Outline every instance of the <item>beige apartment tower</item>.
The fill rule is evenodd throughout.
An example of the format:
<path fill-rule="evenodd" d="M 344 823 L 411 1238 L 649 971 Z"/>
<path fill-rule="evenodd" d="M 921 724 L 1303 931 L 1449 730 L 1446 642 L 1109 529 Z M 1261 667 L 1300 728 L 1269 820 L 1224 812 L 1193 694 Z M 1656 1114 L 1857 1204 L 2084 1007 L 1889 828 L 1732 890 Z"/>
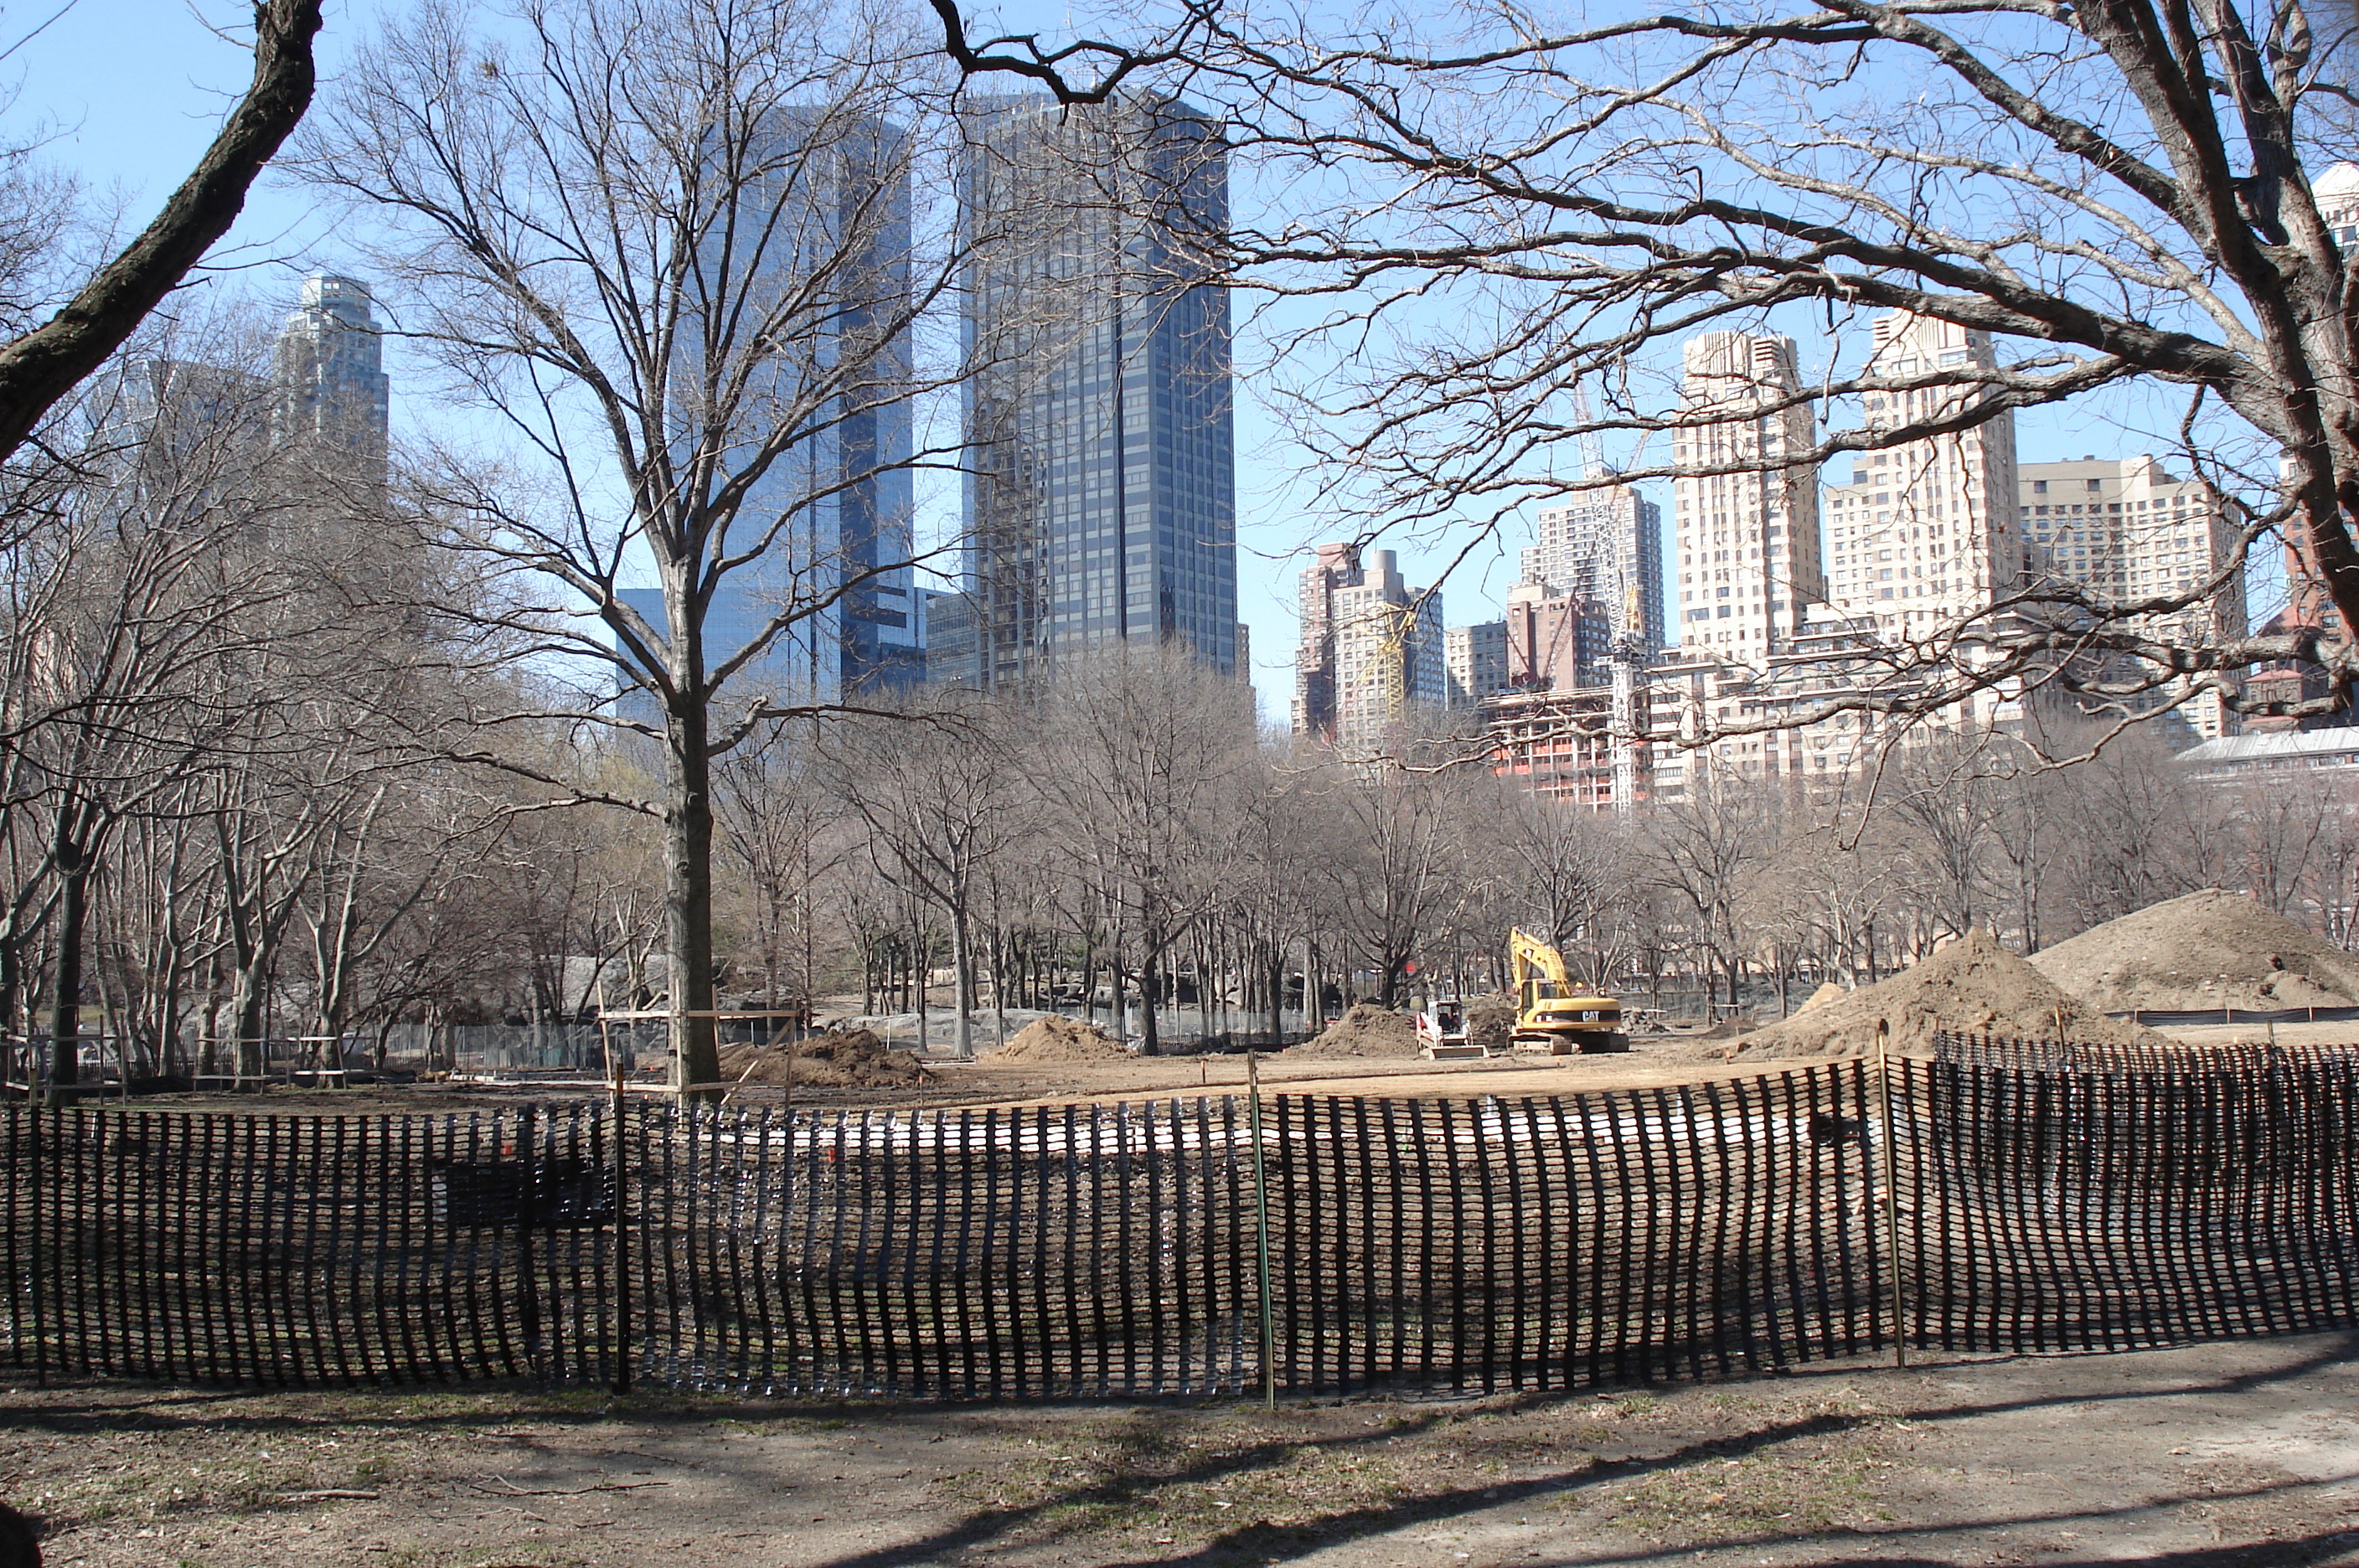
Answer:
<path fill-rule="evenodd" d="M 2100 604 L 2191 593 L 2235 554 L 2237 533 L 2214 489 L 2201 481 L 2171 474 L 2156 457 L 2141 454 L 2133 458 L 2021 464 L 2018 470 L 2018 520 L 2036 577 L 2078 585 Z M 2139 617 L 2144 628 L 2175 643 L 2201 646 L 2245 635 L 2248 611 L 2241 572 L 2217 592 L 2178 611 Z M 2215 693 L 2204 693 L 2181 708 L 2196 734 L 2208 740 L 2236 732 L 2236 720 Z"/>
<path fill-rule="evenodd" d="M 1810 460 L 1816 427 L 1791 338 L 1715 332 L 1690 340 L 1683 352 L 1682 419 L 1687 424 L 1675 437 L 1675 456 L 1684 469 L 1723 469 L 1677 480 L 1674 505 L 1679 590 L 1678 646 L 1758 670 L 1802 627 L 1809 604 L 1824 599 L 1815 470 Z"/>
<path fill-rule="evenodd" d="M 1903 640 L 1981 614 L 2024 579 L 2023 539 L 2016 525 L 2016 443 L 2012 413 L 2001 412 L 1985 422 L 1857 456 L 1849 484 L 1829 486 L 1824 493 L 1830 601 L 1854 624 L 1871 619 L 1886 640 Z M 1894 313 L 1876 319 L 1870 373 L 1896 380 L 1929 379 L 1936 384 L 1865 394 L 1865 423 L 1881 430 L 1954 417 L 1982 396 L 1972 387 L 1938 384 L 1938 377 L 1962 367 L 1995 368 L 1996 357 L 1989 335 L 1930 318 Z"/>

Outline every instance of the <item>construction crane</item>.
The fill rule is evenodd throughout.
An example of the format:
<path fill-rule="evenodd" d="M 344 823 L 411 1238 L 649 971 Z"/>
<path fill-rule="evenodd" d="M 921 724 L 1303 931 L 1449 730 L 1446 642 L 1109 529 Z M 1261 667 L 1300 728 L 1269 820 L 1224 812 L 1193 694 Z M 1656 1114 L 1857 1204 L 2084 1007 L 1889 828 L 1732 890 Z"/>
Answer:
<path fill-rule="evenodd" d="M 1559 949 L 1519 927 L 1511 931 L 1511 953 L 1518 1007 L 1514 1034 L 1515 1048 L 1560 1055 L 1627 1052 L 1629 1038 L 1621 1029 L 1622 1010 L 1618 999 L 1575 987 Z"/>

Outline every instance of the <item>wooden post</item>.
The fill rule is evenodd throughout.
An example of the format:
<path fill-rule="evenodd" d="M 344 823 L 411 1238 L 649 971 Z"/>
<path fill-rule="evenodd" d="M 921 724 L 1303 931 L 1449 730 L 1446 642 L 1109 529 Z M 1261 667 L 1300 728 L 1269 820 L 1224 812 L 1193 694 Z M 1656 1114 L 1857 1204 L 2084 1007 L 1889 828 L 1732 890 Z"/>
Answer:
<path fill-rule="evenodd" d="M 1889 1295 L 1895 1332 L 1895 1368 L 1906 1369 L 1906 1327 L 1897 1208 L 1897 1151 L 1889 1082 L 1888 1022 L 1879 1019 L 1876 1029 L 1876 1073 L 1880 1109 L 1882 1156 L 1877 1167 L 1884 1186 L 1883 1214 L 1889 1283 Z"/>
<path fill-rule="evenodd" d="M 1268 1214 L 1261 1116 L 1261 1099 L 1256 1052 L 1248 1051 L 1249 1131 L 1253 1145 L 1253 1168 L 1256 1198 L 1258 1268 L 1259 1338 L 1265 1405 L 1270 1410 L 1275 1409 L 1275 1369 Z"/>
<path fill-rule="evenodd" d="M 631 1312 L 629 1241 L 627 1225 L 628 1197 L 626 1148 L 627 1109 L 623 1070 L 618 1066 L 614 1069 L 612 1096 L 614 1128 L 613 1167 L 614 1234 L 614 1278 L 616 1352 L 613 1389 L 618 1396 L 630 1393 L 634 1349 Z"/>
<path fill-rule="evenodd" d="M 48 1218 L 45 1209 L 44 1102 L 31 1094 L 28 1071 L 28 1102 L 25 1115 L 31 1139 L 32 1221 L 29 1249 L 32 1319 L 37 1383 L 43 1388 L 48 1386 L 47 1327 L 45 1307 L 48 1276 L 44 1257 Z"/>

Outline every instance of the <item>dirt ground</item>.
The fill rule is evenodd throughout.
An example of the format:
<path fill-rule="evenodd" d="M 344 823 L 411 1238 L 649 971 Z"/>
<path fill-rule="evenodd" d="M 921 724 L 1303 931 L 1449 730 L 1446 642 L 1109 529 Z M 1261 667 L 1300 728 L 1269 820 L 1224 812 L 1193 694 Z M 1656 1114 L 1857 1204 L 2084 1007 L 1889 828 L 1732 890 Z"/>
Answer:
<path fill-rule="evenodd" d="M 1613 1088 L 1657 1087 L 1786 1070 L 1818 1059 L 1721 1060 L 1729 1043 L 1673 1035 L 1638 1039 L 1629 1054 L 1557 1058 L 1525 1055 L 1451 1063 L 1419 1060 L 1262 1058 L 1259 1066 L 1264 1087 L 1294 1094 L 1367 1094 L 1400 1097 L 1549 1094 Z M 1034 1062 L 1009 1064 L 929 1062 L 929 1081 L 917 1089 L 795 1089 L 793 1103 L 819 1108 L 1044 1105 L 1243 1092 L 1248 1065 L 1242 1054 L 1135 1059 L 1113 1063 Z M 520 1081 L 507 1084 L 443 1083 L 327 1090 L 275 1088 L 262 1094 L 163 1094 L 129 1102 L 134 1109 L 228 1109 L 271 1114 L 434 1113 L 606 1094 L 600 1084 Z M 2174 1027 L 2162 1032 L 2187 1044 L 2256 1042 L 2269 1039 L 2267 1025 Z M 2277 1025 L 2277 1039 L 2287 1044 L 2347 1043 L 2359 1036 L 2359 1024 Z M 733 1093 L 733 1104 L 777 1105 L 787 1096 L 777 1090 L 750 1087 Z M 635 1085 L 635 1094 L 660 1093 L 650 1076 Z"/>
<path fill-rule="evenodd" d="M 1271 1415 L 1252 1402 L 869 1407 L 572 1393 L 248 1394 L 104 1384 L 0 1390 L 0 1488 L 44 1518 L 51 1567 L 232 1568 L 359 1563 L 397 1568 L 547 1568 L 550 1565 L 1096 1568 L 1097 1564 L 1550 1565 L 2049 1564 L 2132 1562 L 2207 1568 L 2359 1563 L 2359 1336 L 2335 1334 L 2111 1356 L 1942 1361 L 1908 1370 L 1846 1363 L 1768 1379 L 1573 1396 L 1286 1403 Z"/>

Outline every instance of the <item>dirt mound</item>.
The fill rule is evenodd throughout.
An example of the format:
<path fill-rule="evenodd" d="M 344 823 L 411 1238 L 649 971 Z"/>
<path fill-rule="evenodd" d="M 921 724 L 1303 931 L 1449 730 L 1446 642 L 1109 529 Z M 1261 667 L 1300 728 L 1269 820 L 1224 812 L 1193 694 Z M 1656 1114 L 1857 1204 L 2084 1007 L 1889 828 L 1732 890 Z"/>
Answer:
<path fill-rule="evenodd" d="M 2056 984 L 2111 1013 L 2140 1008 L 2170 1011 L 2234 1007 L 2257 1011 L 2359 1005 L 2359 959 L 2239 894 L 2211 888 L 2155 905 L 2099 926 L 2034 955 L 2029 962 Z"/>
<path fill-rule="evenodd" d="M 994 1064 L 1133 1061 L 1133 1053 L 1120 1042 L 1090 1023 L 1053 1015 L 1040 1018 L 1018 1032 L 1006 1046 L 980 1056 L 979 1061 Z"/>
<path fill-rule="evenodd" d="M 1827 982 L 1821 985 L 1796 1010 L 1797 1016 L 1837 999 L 1847 994 L 1842 986 L 1832 982 Z"/>
<path fill-rule="evenodd" d="M 1416 1058 L 1423 1050 L 1413 1019 L 1407 1014 L 1389 1011 L 1369 1004 L 1358 1004 L 1315 1038 L 1281 1053 L 1290 1057 L 1328 1058 Z"/>
<path fill-rule="evenodd" d="M 1467 1003 L 1465 1011 L 1468 1042 L 1504 1051 L 1511 1045 L 1519 1009 L 1517 997 L 1514 993 L 1500 992 L 1475 998 Z"/>
<path fill-rule="evenodd" d="M 833 1030 L 794 1042 L 771 1045 L 723 1044 L 719 1051 L 722 1079 L 753 1085 L 827 1088 L 879 1088 L 915 1085 L 929 1076 L 912 1055 L 889 1051 L 881 1037 L 864 1029 Z"/>
<path fill-rule="evenodd" d="M 2060 989 L 2037 969 L 1979 931 L 1948 944 L 1896 976 L 1826 1001 L 1746 1036 L 1730 1053 L 1745 1058 L 1859 1056 L 1874 1053 L 1878 1021 L 1888 1024 L 1890 1050 L 1930 1054 L 1936 1033 L 1984 1034 L 2015 1039 L 2062 1040 L 2093 1043 L 2170 1043 L 2157 1033 L 2105 1018 L 2101 1011 Z"/>

